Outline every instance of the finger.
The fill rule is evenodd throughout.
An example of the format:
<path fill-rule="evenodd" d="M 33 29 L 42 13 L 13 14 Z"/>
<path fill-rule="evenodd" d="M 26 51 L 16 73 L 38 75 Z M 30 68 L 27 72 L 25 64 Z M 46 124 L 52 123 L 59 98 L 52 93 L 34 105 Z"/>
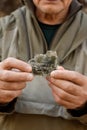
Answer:
<path fill-rule="evenodd" d="M 82 91 L 82 88 L 79 86 L 69 81 L 63 80 L 58 79 L 58 80 L 54 78 L 49 78 L 49 80 L 52 84 L 61 89 L 68 93 L 76 96 L 79 95 L 79 91 Z"/>
<path fill-rule="evenodd" d="M 7 70 L 0 70 L 0 80 L 5 81 L 11 81 L 15 82 L 20 81 L 18 82 L 23 81 L 24 81 L 24 82 L 33 80 L 33 74 L 32 73 L 22 72 L 18 72 Z"/>
<path fill-rule="evenodd" d="M 56 102 L 62 106 L 63 106 L 67 109 L 72 109 L 77 108 L 77 105 L 74 104 L 66 101 L 57 96 L 53 91 L 53 95 L 54 97 Z"/>
<path fill-rule="evenodd" d="M 57 66 L 57 69 L 60 70 L 64 70 L 64 67 L 60 66 Z"/>
<path fill-rule="evenodd" d="M 32 67 L 30 65 L 23 61 L 19 60 L 15 58 L 10 58 L 12 57 L 8 58 L 2 62 L 1 63 L 1 67 L 4 69 L 9 69 L 9 70 L 13 68 L 18 69 L 25 72 L 31 72 L 32 71 Z"/>
<path fill-rule="evenodd" d="M 0 91 L 1 89 L 4 90 L 13 90 L 11 91 L 17 90 L 15 91 L 20 90 L 21 90 L 25 88 L 26 84 L 26 82 L 6 82 L 0 81 Z"/>
<path fill-rule="evenodd" d="M 63 100 L 68 102 L 73 103 L 78 105 L 77 99 L 78 97 L 70 94 L 59 88 L 58 88 L 55 86 L 51 84 L 50 85 L 51 87 L 53 92 L 59 97 Z"/>
<path fill-rule="evenodd" d="M 83 84 L 83 80 L 87 80 L 87 79 L 85 79 L 83 75 L 79 73 L 74 71 L 64 70 L 54 70 L 56 71 L 52 71 L 50 75 L 52 77 L 58 79 L 62 79 L 67 80 L 73 82 L 77 84 L 81 84 L 79 85 Z"/>
<path fill-rule="evenodd" d="M 5 90 L 7 91 L 3 90 L 0 90 L 0 103 L 6 103 L 11 101 L 15 98 L 19 96 L 22 92 L 21 90 L 15 91 L 9 91 Z"/>

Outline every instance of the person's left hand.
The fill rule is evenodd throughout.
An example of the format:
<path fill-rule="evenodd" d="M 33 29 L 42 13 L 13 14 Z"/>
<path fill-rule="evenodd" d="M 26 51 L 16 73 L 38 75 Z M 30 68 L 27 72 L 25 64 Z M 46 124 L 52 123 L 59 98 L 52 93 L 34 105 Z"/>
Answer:
<path fill-rule="evenodd" d="M 52 92 L 56 102 L 61 105 L 65 107 L 67 109 L 75 109 L 81 107 L 86 103 L 87 99 L 87 77 L 77 72 L 73 71 L 71 71 L 63 69 L 58 69 L 56 70 L 51 72 L 50 76 L 48 77 L 47 78 L 50 88 L 51 86 Z"/>

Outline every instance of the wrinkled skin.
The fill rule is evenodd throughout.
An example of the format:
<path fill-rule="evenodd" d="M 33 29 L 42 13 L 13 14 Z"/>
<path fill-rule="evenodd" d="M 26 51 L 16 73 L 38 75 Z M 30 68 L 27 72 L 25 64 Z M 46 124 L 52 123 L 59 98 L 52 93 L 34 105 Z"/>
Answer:
<path fill-rule="evenodd" d="M 46 79 L 49 81 L 49 86 L 51 87 L 54 97 L 58 104 L 62 105 L 67 108 L 72 109 L 77 108 L 83 106 L 83 105 L 87 100 L 87 77 L 74 71 L 64 70 L 64 68 L 61 70 L 56 70 L 52 73 L 51 74 L 49 78 Z M 33 0 L 34 3 L 36 7 L 36 15 L 39 20 L 40 21 L 44 23 L 52 25 L 57 24 L 63 23 L 67 17 L 70 4 L 71 4 L 72 0 Z"/>
<path fill-rule="evenodd" d="M 87 77 L 77 72 L 73 71 L 66 70 L 62 67 L 59 67 L 57 70 L 53 71 L 47 79 L 49 82 L 49 86 L 51 87 L 52 91 L 54 97 L 56 102 L 61 105 L 68 109 L 75 109 L 81 107 L 83 107 L 85 103 L 87 100 Z"/>
<path fill-rule="evenodd" d="M 33 79 L 33 75 L 31 73 L 32 69 L 31 66 L 30 66 L 26 63 L 22 61 L 18 60 L 14 58 L 7 58 L 7 59 L 0 63 L 0 103 L 6 103 L 12 101 L 14 98 L 19 96 L 24 88 L 26 87 L 26 83 L 27 81 L 31 81 Z"/>
<path fill-rule="evenodd" d="M 71 4 L 72 0 L 33 0 L 34 3 L 36 7 L 36 15 L 39 20 L 40 21 L 44 23 L 52 25 L 64 22 L 64 21 L 67 17 L 70 4 Z"/>
<path fill-rule="evenodd" d="M 87 77 L 77 72 L 73 71 L 66 70 L 62 67 L 59 67 L 58 69 L 52 72 L 51 71 L 50 77 L 47 77 L 48 82 L 53 94 L 54 98 L 58 104 L 59 104 L 69 109 L 75 109 L 75 108 L 83 106 L 83 105 L 87 100 Z M 26 63 L 22 61 L 18 60 L 14 58 L 8 58 L 6 59 L 0 63 L 0 103 L 5 103 L 13 100 L 14 98 L 19 96 L 23 89 L 24 88 L 26 87 L 26 82 L 29 81 L 33 80 L 33 75 L 31 74 L 32 70 L 31 66 L 30 66 Z M 72 0 L 61 0 L 63 1 L 58 0 L 54 0 L 54 2 L 46 0 L 33 0 L 33 1 L 37 8 L 36 11 L 36 15 L 39 20 L 44 23 L 50 24 L 51 25 L 55 24 L 62 23 L 67 16 L 69 6 L 71 1 Z M 17 69 L 13 71 L 12 72 L 12 68 Z M 53 20 L 51 21 L 50 22 L 50 17 Z M 50 14 L 50 10 L 52 8 L 51 12 Z M 67 11 L 65 11 L 66 9 Z"/>

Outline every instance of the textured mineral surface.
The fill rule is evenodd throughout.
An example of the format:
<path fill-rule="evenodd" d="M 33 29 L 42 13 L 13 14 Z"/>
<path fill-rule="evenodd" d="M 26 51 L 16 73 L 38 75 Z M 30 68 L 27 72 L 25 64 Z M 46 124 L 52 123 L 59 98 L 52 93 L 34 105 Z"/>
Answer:
<path fill-rule="evenodd" d="M 33 58 L 29 60 L 29 64 L 32 66 L 32 70 L 34 75 L 40 75 L 44 76 L 49 75 L 51 71 L 55 70 L 57 66 L 57 53 L 54 51 L 47 51 L 47 53 L 45 54 L 39 54 L 37 55 Z"/>

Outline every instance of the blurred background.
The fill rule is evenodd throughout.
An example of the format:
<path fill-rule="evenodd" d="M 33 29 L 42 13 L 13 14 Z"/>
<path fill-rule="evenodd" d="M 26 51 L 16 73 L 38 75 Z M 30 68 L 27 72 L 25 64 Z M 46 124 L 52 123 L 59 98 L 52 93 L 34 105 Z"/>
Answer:
<path fill-rule="evenodd" d="M 79 2 L 83 4 L 83 9 L 87 14 L 87 0 L 78 0 Z"/>
<path fill-rule="evenodd" d="M 10 14 L 11 12 L 20 7 L 23 6 L 24 2 L 23 0 L 0 0 L 0 17 Z"/>

